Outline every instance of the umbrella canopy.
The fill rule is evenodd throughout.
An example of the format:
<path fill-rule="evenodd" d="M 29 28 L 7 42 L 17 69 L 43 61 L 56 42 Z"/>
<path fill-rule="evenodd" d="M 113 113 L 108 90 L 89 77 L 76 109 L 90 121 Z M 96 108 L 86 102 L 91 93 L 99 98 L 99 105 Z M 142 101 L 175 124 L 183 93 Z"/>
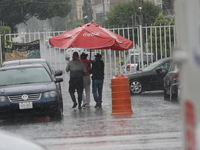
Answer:
<path fill-rule="evenodd" d="M 74 48 L 94 49 L 104 49 L 121 50 L 125 50 L 129 49 L 133 47 L 133 42 L 103 27 L 97 24 L 93 23 L 87 23 L 89 24 L 82 25 L 79 27 L 63 33 L 54 37 L 50 38 L 49 41 L 50 45 L 51 45 L 55 47 L 63 49 L 71 48 L 76 47 Z"/>

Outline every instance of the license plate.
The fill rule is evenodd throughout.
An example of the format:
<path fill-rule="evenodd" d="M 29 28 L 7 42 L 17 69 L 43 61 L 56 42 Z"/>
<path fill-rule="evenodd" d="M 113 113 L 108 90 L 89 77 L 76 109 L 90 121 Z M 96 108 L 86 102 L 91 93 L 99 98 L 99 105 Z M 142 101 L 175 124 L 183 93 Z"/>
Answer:
<path fill-rule="evenodd" d="M 19 109 L 32 109 L 33 107 L 33 106 L 32 102 L 22 102 L 20 103 L 19 104 Z"/>

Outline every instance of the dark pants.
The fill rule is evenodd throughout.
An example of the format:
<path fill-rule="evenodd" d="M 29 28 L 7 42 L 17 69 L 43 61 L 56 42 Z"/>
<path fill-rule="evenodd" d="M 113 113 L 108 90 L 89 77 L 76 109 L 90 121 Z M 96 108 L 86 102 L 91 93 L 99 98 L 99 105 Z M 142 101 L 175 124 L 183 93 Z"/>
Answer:
<path fill-rule="evenodd" d="M 82 100 L 83 88 L 83 78 L 70 78 L 69 85 L 69 91 L 72 101 L 76 103 L 75 90 L 77 90 L 78 99 L 78 103 L 81 104 Z"/>
<path fill-rule="evenodd" d="M 103 84 L 103 80 L 92 80 L 92 91 L 94 99 L 96 103 L 102 103 L 102 94 Z"/>

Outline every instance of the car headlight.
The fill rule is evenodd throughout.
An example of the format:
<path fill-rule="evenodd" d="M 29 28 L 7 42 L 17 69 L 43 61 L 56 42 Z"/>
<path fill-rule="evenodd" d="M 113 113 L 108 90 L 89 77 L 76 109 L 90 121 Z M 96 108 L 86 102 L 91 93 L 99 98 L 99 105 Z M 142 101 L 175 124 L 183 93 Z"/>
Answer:
<path fill-rule="evenodd" d="M 45 92 L 44 94 L 44 98 L 56 97 L 55 96 L 57 95 L 56 91 L 52 91 L 48 92 Z"/>
<path fill-rule="evenodd" d="M 0 102 L 5 102 L 6 101 L 6 97 L 4 96 L 0 96 Z"/>

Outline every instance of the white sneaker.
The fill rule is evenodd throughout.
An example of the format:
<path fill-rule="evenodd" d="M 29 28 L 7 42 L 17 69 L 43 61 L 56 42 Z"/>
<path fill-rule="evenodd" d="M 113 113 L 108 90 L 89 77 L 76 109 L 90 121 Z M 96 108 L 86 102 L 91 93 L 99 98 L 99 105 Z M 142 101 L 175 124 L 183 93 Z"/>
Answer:
<path fill-rule="evenodd" d="M 87 105 L 85 107 L 89 108 L 90 106 L 91 105 L 87 103 Z"/>
<path fill-rule="evenodd" d="M 88 106 L 87 105 L 87 103 L 85 103 L 81 106 L 84 107 Z"/>

